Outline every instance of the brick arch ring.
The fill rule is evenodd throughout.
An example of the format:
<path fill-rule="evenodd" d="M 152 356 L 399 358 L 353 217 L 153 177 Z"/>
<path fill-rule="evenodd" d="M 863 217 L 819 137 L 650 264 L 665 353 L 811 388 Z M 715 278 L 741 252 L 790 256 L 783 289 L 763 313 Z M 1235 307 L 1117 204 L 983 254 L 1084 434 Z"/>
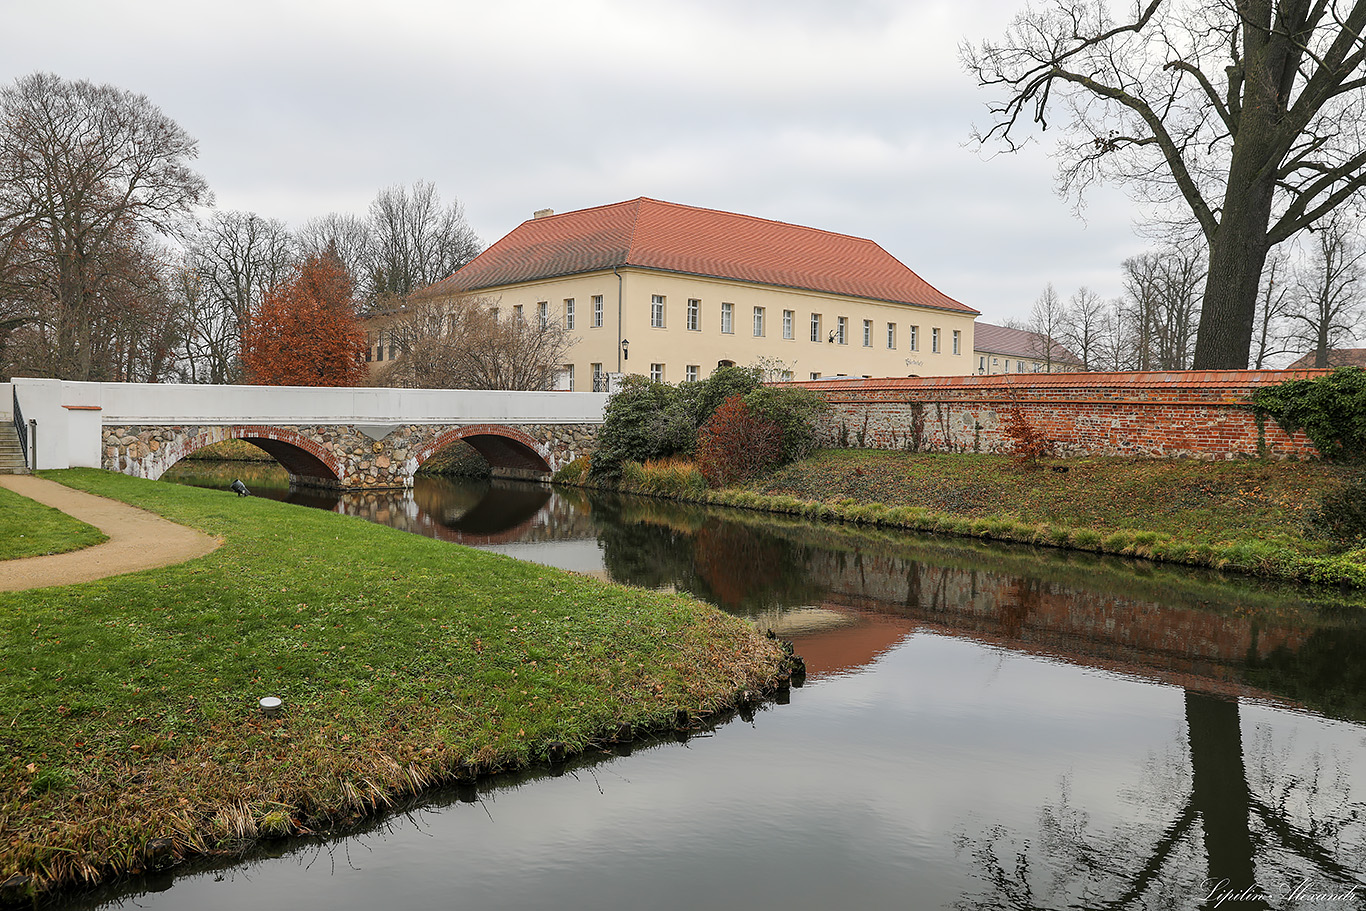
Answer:
<path fill-rule="evenodd" d="M 205 446 L 229 439 L 243 439 L 262 449 L 270 455 L 294 477 L 307 477 L 331 485 L 340 483 L 344 476 L 344 465 L 337 455 L 297 432 L 286 428 L 258 425 L 230 425 L 221 428 L 221 435 L 211 432 L 201 432 L 188 440 L 182 458 Z"/>
<path fill-rule="evenodd" d="M 474 424 L 443 432 L 419 448 L 415 456 L 415 467 L 421 465 L 434 453 L 456 441 L 463 441 L 469 444 L 494 467 L 510 468 L 549 473 L 554 470 L 544 453 L 542 445 L 529 435 L 517 428 L 492 424 Z"/>

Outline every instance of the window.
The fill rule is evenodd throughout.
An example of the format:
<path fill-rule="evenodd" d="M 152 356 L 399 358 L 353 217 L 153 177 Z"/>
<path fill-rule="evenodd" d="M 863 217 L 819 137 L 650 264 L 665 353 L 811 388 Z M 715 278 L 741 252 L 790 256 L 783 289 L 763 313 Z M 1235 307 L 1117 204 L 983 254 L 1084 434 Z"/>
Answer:
<path fill-rule="evenodd" d="M 896 349 L 896 324 L 889 322 L 887 326 L 886 345 L 888 349 Z"/>
<path fill-rule="evenodd" d="M 793 327 L 794 313 L 790 310 L 783 310 L 783 339 L 793 339 Z"/>
<path fill-rule="evenodd" d="M 537 302 L 537 306 L 538 322 L 541 329 L 547 328 L 549 324 L 548 307 L 548 301 Z"/>
<path fill-rule="evenodd" d="M 931 333 L 931 351 L 936 354 L 940 352 L 940 328 L 932 328 Z"/>
<path fill-rule="evenodd" d="M 367 348 L 366 355 L 366 361 L 370 363 L 373 359 L 374 352 L 373 348 Z"/>
<path fill-rule="evenodd" d="M 955 329 L 952 333 L 952 351 L 953 355 L 961 355 L 961 331 Z"/>
<path fill-rule="evenodd" d="M 651 328 L 664 328 L 665 324 L 665 298 L 660 295 L 652 295 L 651 304 Z"/>
<path fill-rule="evenodd" d="M 516 304 L 514 307 L 514 314 L 515 318 L 518 322 L 522 322 L 524 319 L 524 309 L 522 304 Z"/>
<path fill-rule="evenodd" d="M 565 328 L 572 331 L 575 327 L 575 302 L 573 298 L 564 299 L 564 314 Z"/>
<path fill-rule="evenodd" d="M 591 366 L 593 378 L 593 392 L 601 392 L 605 391 L 604 384 L 604 376 L 601 363 L 592 363 Z"/>
<path fill-rule="evenodd" d="M 863 347 L 872 347 L 872 320 L 863 320 Z"/>
<path fill-rule="evenodd" d="M 652 363 L 650 366 L 650 380 L 662 382 L 664 378 L 664 365 L 661 363 Z"/>
<path fill-rule="evenodd" d="M 821 336 L 821 314 L 815 313 L 810 314 L 810 340 L 814 342 L 818 342 L 822 341 Z"/>
<path fill-rule="evenodd" d="M 700 369 L 698 365 L 687 365 L 685 368 L 685 377 L 687 382 L 695 382 L 699 380 Z"/>
<path fill-rule="evenodd" d="M 1008 358 L 1004 362 L 1004 368 L 1003 372 L 1007 374 L 1010 372 L 1010 362 Z"/>
<path fill-rule="evenodd" d="M 1025 363 L 1022 361 L 1017 360 L 1017 372 L 1022 373 L 1026 372 Z"/>
<path fill-rule="evenodd" d="M 847 317 L 840 316 L 837 321 L 837 343 L 841 345 L 847 344 L 848 338 L 848 321 Z"/>
<path fill-rule="evenodd" d="M 592 327 L 602 327 L 603 323 L 603 295 L 592 295 Z"/>
<path fill-rule="evenodd" d="M 686 328 L 691 331 L 700 331 L 700 308 L 701 302 L 697 299 L 689 299 L 687 303 L 687 324 Z"/>
<path fill-rule="evenodd" d="M 734 304 L 723 302 L 721 305 L 721 328 L 720 330 L 722 334 L 733 334 L 733 316 Z"/>
<path fill-rule="evenodd" d="M 574 391 L 574 364 L 565 364 L 563 367 L 565 377 L 566 389 L 569 391 Z"/>
<path fill-rule="evenodd" d="M 909 339 L 909 350 L 914 351 L 918 351 L 918 326 L 911 325 L 913 326 L 908 327 Z"/>
<path fill-rule="evenodd" d="M 818 372 L 814 372 L 810 373 L 810 380 L 818 380 L 822 375 Z"/>
<path fill-rule="evenodd" d="M 781 381 L 790 382 L 795 378 L 792 370 L 782 370 L 780 374 Z"/>
<path fill-rule="evenodd" d="M 753 307 L 753 336 L 762 338 L 765 334 L 765 308 L 761 307 Z"/>

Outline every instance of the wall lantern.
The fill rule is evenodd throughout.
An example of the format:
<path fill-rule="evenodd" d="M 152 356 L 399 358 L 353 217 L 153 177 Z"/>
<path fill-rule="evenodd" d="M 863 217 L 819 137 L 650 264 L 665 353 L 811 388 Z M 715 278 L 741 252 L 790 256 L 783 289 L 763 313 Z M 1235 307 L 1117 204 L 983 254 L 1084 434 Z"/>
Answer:
<path fill-rule="evenodd" d="M 622 339 L 621 342 L 622 356 L 624 360 L 629 358 L 628 350 L 629 342 L 627 339 Z"/>

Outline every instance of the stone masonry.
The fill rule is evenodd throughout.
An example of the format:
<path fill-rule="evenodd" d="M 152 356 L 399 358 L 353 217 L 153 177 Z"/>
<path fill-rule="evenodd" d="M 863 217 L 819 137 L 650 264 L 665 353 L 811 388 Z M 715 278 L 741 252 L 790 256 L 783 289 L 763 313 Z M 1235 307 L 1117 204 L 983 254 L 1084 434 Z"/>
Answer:
<path fill-rule="evenodd" d="M 292 481 L 303 484 L 351 489 L 386 489 L 411 487 L 414 472 L 437 450 L 463 439 L 487 458 L 496 473 L 543 478 L 594 448 L 598 424 L 552 424 L 496 425 L 492 424 L 308 425 L 282 426 L 246 424 L 224 425 L 175 424 L 107 426 L 103 429 L 102 468 L 154 480 L 178 461 L 205 446 L 231 439 L 244 439 L 266 450 L 290 472 Z"/>
<path fill-rule="evenodd" d="M 833 406 L 818 430 L 819 445 L 942 452 L 1010 452 L 1013 444 L 1003 425 L 1014 412 L 1043 434 L 1058 456 L 1109 455 L 1223 460 L 1244 457 L 1315 458 L 1318 452 L 1302 431 L 1289 436 L 1271 419 L 1258 415 L 1250 403 L 1255 390 L 1292 379 L 1313 378 L 1326 370 L 1245 370 L 1129 373 L 1082 373 L 832 380 L 798 383 L 819 393 Z"/>

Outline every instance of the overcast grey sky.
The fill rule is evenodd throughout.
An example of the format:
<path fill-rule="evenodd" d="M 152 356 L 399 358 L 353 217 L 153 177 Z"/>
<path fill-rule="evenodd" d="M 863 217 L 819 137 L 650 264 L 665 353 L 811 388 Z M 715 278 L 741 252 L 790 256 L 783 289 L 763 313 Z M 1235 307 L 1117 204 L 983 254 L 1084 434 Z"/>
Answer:
<path fill-rule="evenodd" d="M 469 223 L 491 244 L 541 207 L 564 211 L 645 196 L 801 224 L 873 239 L 945 293 L 982 311 L 986 322 L 1023 317 L 1048 281 L 1065 297 L 1084 284 L 1106 297 L 1118 295 L 1120 262 L 1147 246 L 1133 231 L 1134 211 L 1120 192 L 1108 188 L 1089 196 L 1083 220 L 1057 194 L 1049 141 L 1014 155 L 990 154 L 968 143 L 972 124 L 985 122 L 986 97 L 958 65 L 958 43 L 998 37 L 1025 0 L 576 0 L 389 0 L 242 0 L 212 4 L 177 0 L 1 0 L 3 82 L 40 69 L 144 93 L 200 141 L 198 167 L 212 186 L 219 208 L 249 210 L 293 224 L 332 211 L 363 213 L 379 188 L 427 179 L 464 204 Z"/>

